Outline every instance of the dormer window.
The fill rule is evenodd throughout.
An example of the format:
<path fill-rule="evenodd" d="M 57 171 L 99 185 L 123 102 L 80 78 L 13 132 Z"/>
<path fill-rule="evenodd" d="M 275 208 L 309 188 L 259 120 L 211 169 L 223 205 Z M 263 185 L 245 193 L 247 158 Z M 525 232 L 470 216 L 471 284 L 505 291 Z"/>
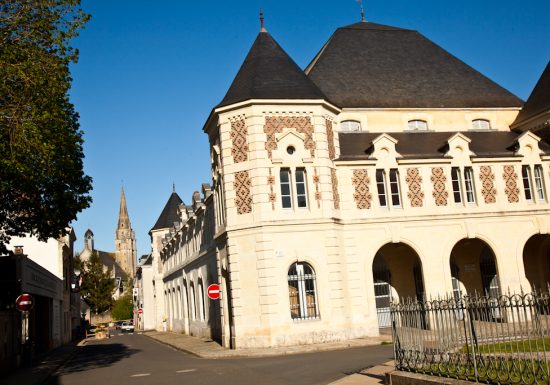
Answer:
<path fill-rule="evenodd" d="M 408 121 L 408 128 L 409 130 L 420 131 L 427 131 L 428 129 L 428 125 L 426 121 L 422 120 L 412 120 Z"/>
<path fill-rule="evenodd" d="M 340 124 L 340 130 L 346 132 L 361 131 L 361 123 L 358 121 L 350 120 L 346 120 L 348 121 L 342 121 Z"/>
<path fill-rule="evenodd" d="M 484 119 L 477 119 L 472 121 L 472 130 L 487 130 L 491 129 L 491 126 L 489 121 Z"/>

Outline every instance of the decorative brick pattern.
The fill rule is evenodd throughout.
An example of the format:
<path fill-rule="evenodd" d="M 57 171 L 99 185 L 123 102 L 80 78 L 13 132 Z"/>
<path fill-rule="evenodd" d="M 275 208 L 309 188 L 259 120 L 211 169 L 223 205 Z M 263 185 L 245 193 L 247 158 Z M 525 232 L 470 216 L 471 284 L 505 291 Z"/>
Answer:
<path fill-rule="evenodd" d="M 328 147 L 329 157 L 331 160 L 335 158 L 336 157 L 336 153 L 334 143 L 334 134 L 332 125 L 332 121 L 325 119 L 326 130 L 327 132 L 327 137 Z"/>
<path fill-rule="evenodd" d="M 313 177 L 313 181 L 315 185 L 315 199 L 317 202 L 317 207 L 320 208 L 321 200 L 322 196 L 320 190 L 320 177 L 317 173 L 317 169 L 315 168 Z"/>
<path fill-rule="evenodd" d="M 340 199 L 338 191 L 338 182 L 335 169 L 331 169 L 331 178 L 333 194 L 334 208 L 339 210 L 340 206 Z"/>
<path fill-rule="evenodd" d="M 272 171 L 273 170 L 269 169 L 269 175 L 267 179 L 267 182 L 270 187 L 269 200 L 271 202 L 272 206 L 272 210 L 275 210 L 276 194 L 274 191 L 275 179 L 276 178 L 272 175 Z"/>
<path fill-rule="evenodd" d="M 237 212 L 239 214 L 244 214 L 252 212 L 252 198 L 250 190 L 251 183 L 248 171 L 240 171 L 235 174 L 234 188 L 236 193 L 235 204 L 236 202 Z"/>
<path fill-rule="evenodd" d="M 311 117 L 273 116 L 271 117 L 266 117 L 264 131 L 267 135 L 267 139 L 265 144 L 265 148 L 268 152 L 269 159 L 272 159 L 272 151 L 277 149 L 277 143 L 275 134 L 282 132 L 284 128 L 293 128 L 300 133 L 305 135 L 304 147 L 309 150 L 313 158 L 316 146 L 316 145 L 313 139 L 314 128 L 311 122 Z"/>
<path fill-rule="evenodd" d="M 479 177 L 482 185 L 482 194 L 484 198 L 485 204 L 496 203 L 496 196 L 497 192 L 494 186 L 494 182 L 495 177 L 490 166 L 480 166 L 480 173 Z"/>
<path fill-rule="evenodd" d="M 503 178 L 505 182 L 505 193 L 507 197 L 509 203 L 519 203 L 519 195 L 520 191 L 517 185 L 517 175 L 513 165 L 504 165 L 503 168 Z"/>
<path fill-rule="evenodd" d="M 231 125 L 230 136 L 232 140 L 232 147 L 231 152 L 235 163 L 243 162 L 248 160 L 247 128 L 244 116 L 240 116 L 235 118 L 230 119 Z"/>
<path fill-rule="evenodd" d="M 369 179 L 367 170 L 356 169 L 358 170 L 353 170 L 352 185 L 354 186 L 355 192 L 353 195 L 358 209 L 371 209 L 372 195 L 369 189 L 370 179 Z"/>
<path fill-rule="evenodd" d="M 432 195 L 434 198 L 437 206 L 446 206 L 447 204 L 448 193 L 446 190 L 445 183 L 447 179 L 445 175 L 442 167 L 433 167 L 432 170 L 432 174 L 430 179 L 433 184 L 433 190 Z"/>
<path fill-rule="evenodd" d="M 411 207 L 423 207 L 424 194 L 422 191 L 422 178 L 418 168 L 407 168 L 407 175 L 405 180 L 408 185 L 409 192 L 408 190 L 407 196 L 410 201 Z"/>

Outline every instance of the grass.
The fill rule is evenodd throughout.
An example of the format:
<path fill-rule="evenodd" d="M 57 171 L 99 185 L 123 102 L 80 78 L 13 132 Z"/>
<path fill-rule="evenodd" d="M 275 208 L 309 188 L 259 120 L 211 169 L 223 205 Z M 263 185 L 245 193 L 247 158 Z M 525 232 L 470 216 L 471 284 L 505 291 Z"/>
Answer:
<path fill-rule="evenodd" d="M 537 352 L 550 351 L 550 338 L 541 338 L 533 340 L 521 340 L 509 342 L 486 344 L 481 344 L 476 347 L 476 352 L 485 353 L 522 353 Z M 471 346 L 464 346 L 461 352 L 466 352 L 471 351 Z"/>

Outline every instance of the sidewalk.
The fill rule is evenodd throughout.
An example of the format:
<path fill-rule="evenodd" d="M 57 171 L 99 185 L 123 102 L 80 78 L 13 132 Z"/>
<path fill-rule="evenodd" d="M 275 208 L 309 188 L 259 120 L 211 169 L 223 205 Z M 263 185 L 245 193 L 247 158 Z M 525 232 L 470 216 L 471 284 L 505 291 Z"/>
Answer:
<path fill-rule="evenodd" d="M 1 380 L 2 385 L 40 385 L 46 382 L 46 381 L 55 371 L 75 354 L 78 346 L 84 342 L 82 340 L 80 343 L 72 342 L 57 348 L 47 353 L 40 359 L 32 363 L 30 367 L 24 368 L 20 368 L 16 371 L 7 375 L 7 377 Z"/>
<path fill-rule="evenodd" d="M 216 342 L 209 339 L 200 338 L 173 332 L 145 331 L 142 334 L 174 348 L 194 355 L 203 358 L 208 358 L 212 359 L 221 358 L 244 357 L 260 357 L 275 356 L 344 349 L 376 345 L 391 342 L 391 336 L 384 335 L 377 337 L 360 338 L 338 342 L 330 342 L 295 346 L 291 346 L 264 348 L 255 348 L 234 350 L 223 348 Z"/>
<path fill-rule="evenodd" d="M 143 334 L 157 341 L 172 347 L 178 350 L 184 351 L 199 357 L 212 359 L 242 357 L 263 357 L 305 353 L 343 349 L 376 345 L 383 343 L 391 342 L 391 336 L 382 335 L 378 337 L 362 338 L 347 341 L 305 345 L 284 347 L 268 348 L 260 348 L 232 350 L 221 347 L 218 343 L 208 339 L 199 338 L 171 332 L 145 331 Z M 331 385 L 375 385 L 384 384 L 385 374 L 395 369 L 393 360 L 380 365 L 366 369 L 359 373 L 349 375 L 339 380 L 332 383 Z"/>

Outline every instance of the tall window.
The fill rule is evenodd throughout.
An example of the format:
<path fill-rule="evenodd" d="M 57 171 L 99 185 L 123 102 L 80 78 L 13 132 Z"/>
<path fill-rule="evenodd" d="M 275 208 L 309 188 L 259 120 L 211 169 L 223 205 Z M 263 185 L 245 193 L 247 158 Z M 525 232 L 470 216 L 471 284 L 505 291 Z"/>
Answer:
<path fill-rule="evenodd" d="M 472 129 L 475 130 L 487 130 L 491 128 L 490 123 L 488 120 L 482 119 L 477 119 L 472 121 Z"/>
<path fill-rule="evenodd" d="M 463 177 L 461 171 L 459 167 L 453 167 L 451 170 L 451 178 L 453 191 L 453 195 L 455 203 L 460 204 L 464 204 L 464 197 L 467 203 L 472 204 L 476 203 L 475 192 L 473 170 L 471 167 L 465 167 L 463 171 Z"/>
<path fill-rule="evenodd" d="M 361 131 L 361 123 L 358 121 L 348 120 L 346 121 L 342 121 L 340 124 L 340 130 L 349 132 L 354 131 Z"/>
<path fill-rule="evenodd" d="M 288 272 L 288 281 L 291 318 L 296 320 L 307 319 L 315 319 L 319 317 L 318 305 L 316 299 L 316 277 L 313 269 L 308 263 L 294 263 L 290 268 Z"/>
<path fill-rule="evenodd" d="M 525 199 L 529 202 L 545 203 L 545 197 L 544 182 L 542 166 L 540 165 L 536 165 L 532 168 L 525 164 L 522 168 L 522 178 L 524 190 Z M 534 185 L 533 182 L 533 173 L 534 175 Z"/>
<path fill-rule="evenodd" d="M 428 125 L 426 121 L 422 120 L 412 120 L 408 121 L 408 129 L 411 130 L 428 130 Z"/>
<path fill-rule="evenodd" d="M 200 312 L 200 318 L 201 320 L 205 320 L 206 319 L 205 314 L 205 306 L 204 289 L 202 280 L 199 280 L 198 287 L 199 285 L 199 292 L 200 300 L 199 304 Z"/>
<path fill-rule="evenodd" d="M 295 206 L 299 208 L 307 208 L 307 192 L 306 171 L 302 168 L 297 168 L 294 173 L 294 181 L 291 169 L 281 169 L 280 172 L 281 200 L 283 208 L 291 208 Z"/>
<path fill-rule="evenodd" d="M 196 311 L 195 292 L 194 283 L 191 283 L 190 286 L 190 299 L 191 317 L 194 321 L 196 318 Z"/>
<path fill-rule="evenodd" d="M 386 176 L 386 171 L 379 168 L 376 172 L 376 182 L 379 201 L 381 207 L 387 207 L 389 202 L 391 202 L 391 206 L 396 207 L 401 207 L 400 197 L 399 178 L 398 169 L 389 169 L 389 180 Z"/>

